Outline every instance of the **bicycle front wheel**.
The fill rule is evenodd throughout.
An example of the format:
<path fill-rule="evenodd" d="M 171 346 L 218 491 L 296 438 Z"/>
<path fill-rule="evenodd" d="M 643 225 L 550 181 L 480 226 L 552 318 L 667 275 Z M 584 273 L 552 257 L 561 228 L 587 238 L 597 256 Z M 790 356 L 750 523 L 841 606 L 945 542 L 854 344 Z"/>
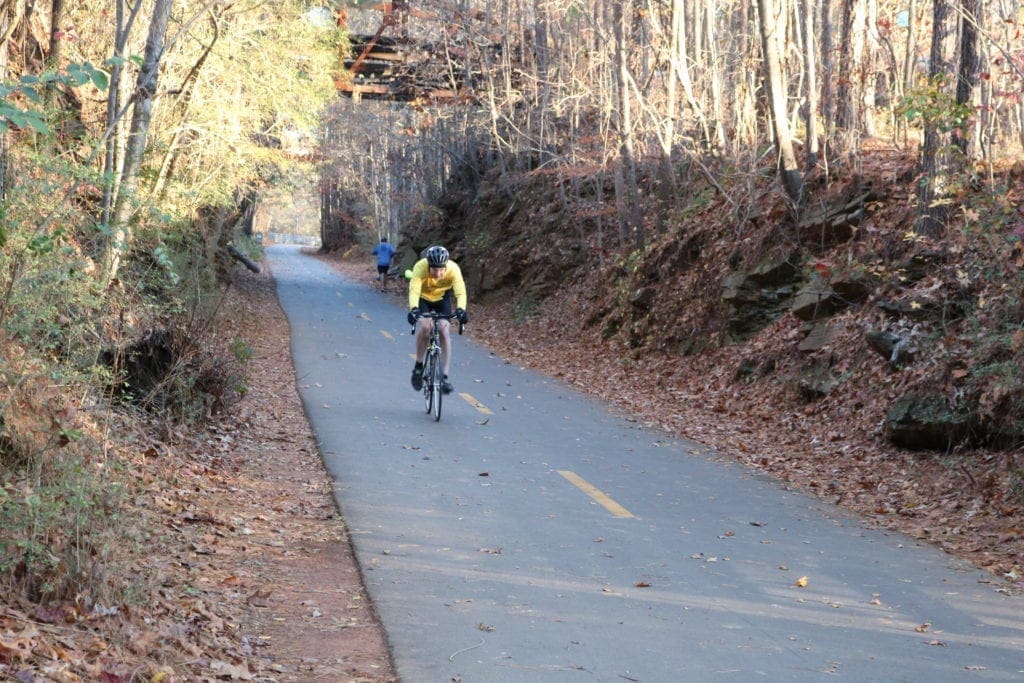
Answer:
<path fill-rule="evenodd" d="M 433 414 L 435 421 L 439 421 L 441 417 L 442 398 L 443 396 L 442 388 L 443 376 L 440 359 L 436 357 L 436 361 L 433 365 L 430 380 L 433 387 Z"/>
<path fill-rule="evenodd" d="M 432 381 L 433 371 L 435 365 L 432 354 L 428 353 L 424 363 L 423 378 L 423 385 L 422 389 L 424 396 L 425 406 L 425 410 L 428 415 L 432 412 L 435 393 L 435 388 Z"/>

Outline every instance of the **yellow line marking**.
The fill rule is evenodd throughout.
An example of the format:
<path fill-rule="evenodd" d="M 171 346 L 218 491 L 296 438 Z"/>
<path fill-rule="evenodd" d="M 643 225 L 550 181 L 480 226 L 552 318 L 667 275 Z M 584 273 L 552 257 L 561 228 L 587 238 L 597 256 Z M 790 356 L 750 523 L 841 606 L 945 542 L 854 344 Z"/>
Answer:
<path fill-rule="evenodd" d="M 386 338 L 390 340 L 394 340 L 394 338 L 388 331 L 384 330 L 380 330 L 380 333 Z"/>
<path fill-rule="evenodd" d="M 482 414 L 493 415 L 494 413 L 468 393 L 460 393 L 459 395 L 468 403 Z"/>
<path fill-rule="evenodd" d="M 610 512 L 617 517 L 630 518 L 634 518 L 634 515 L 591 484 L 571 471 L 563 470 L 558 470 L 558 473 L 571 483 L 577 487 Z"/>

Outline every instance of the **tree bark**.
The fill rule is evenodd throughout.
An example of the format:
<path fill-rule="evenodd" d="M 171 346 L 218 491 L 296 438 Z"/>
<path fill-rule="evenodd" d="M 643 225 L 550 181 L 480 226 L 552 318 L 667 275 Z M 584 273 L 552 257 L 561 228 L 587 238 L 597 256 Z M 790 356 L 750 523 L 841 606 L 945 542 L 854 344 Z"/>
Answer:
<path fill-rule="evenodd" d="M 918 194 L 918 204 L 914 232 L 920 237 L 935 238 L 939 236 L 948 216 L 948 201 L 949 167 L 948 150 L 943 150 L 939 127 L 934 118 L 924 121 L 924 136 L 919 165 L 922 178 Z M 941 87 L 936 78 L 943 73 L 945 61 L 944 45 L 949 13 L 948 0 L 934 0 L 933 13 L 933 27 L 929 71 L 934 87 Z"/>
<path fill-rule="evenodd" d="M 904 63 L 904 72 L 903 76 L 904 92 L 909 92 L 915 85 L 916 62 L 917 18 L 916 0 L 909 0 L 908 5 L 908 20 L 906 49 Z"/>
<path fill-rule="evenodd" d="M 822 90 L 821 99 L 822 115 L 826 140 L 832 136 L 836 127 L 835 114 L 835 63 L 833 45 L 833 28 L 830 10 L 831 2 L 822 2 L 820 23 L 821 31 L 822 75 Z"/>
<path fill-rule="evenodd" d="M 852 155 L 857 151 L 863 131 L 863 102 L 865 91 L 865 77 L 863 59 L 865 44 L 865 0 L 843 0 L 842 33 L 840 49 L 843 72 L 838 74 L 838 85 L 836 93 L 836 131 L 842 153 L 846 155 Z"/>
<path fill-rule="evenodd" d="M 805 168 L 809 170 L 813 169 L 817 166 L 820 148 L 819 138 L 820 134 L 818 113 L 819 105 L 819 98 L 817 74 L 818 66 L 816 51 L 817 34 L 814 21 L 816 4 L 815 0 L 803 0 L 804 32 L 804 67 L 806 75 L 806 83 L 805 124 L 807 133 Z"/>
<path fill-rule="evenodd" d="M 979 57 L 978 37 L 984 21 L 982 0 L 961 0 L 961 8 L 964 14 L 961 21 L 956 88 L 956 101 L 958 105 L 968 106 L 972 104 L 976 85 L 978 81 Z M 953 144 L 959 148 L 964 160 L 971 156 L 970 138 L 962 128 L 957 128 L 953 130 Z"/>
<path fill-rule="evenodd" d="M 779 22 L 774 0 L 758 0 L 760 19 L 762 43 L 764 54 L 765 83 L 768 91 L 776 141 L 779 151 L 779 167 L 780 179 L 791 202 L 796 208 L 803 203 L 803 179 L 798 167 L 788 122 L 783 75 L 778 45 L 778 32 Z"/>
<path fill-rule="evenodd" d="M 142 65 L 133 95 L 134 106 L 125 156 L 125 164 L 114 212 L 112 232 L 106 247 L 103 262 L 104 284 L 109 284 L 116 276 L 123 256 L 129 247 L 132 235 L 130 223 L 143 156 L 148 140 L 148 130 L 152 115 L 153 103 L 157 92 L 160 64 L 173 0 L 156 0 L 150 25 Z"/>
<path fill-rule="evenodd" d="M 15 29 L 20 13 L 18 9 L 5 5 L 0 7 L 0 46 L 0 82 L 6 82 L 9 75 L 9 39 Z M 0 134 L 0 201 L 6 201 L 8 193 L 9 175 L 8 133 L 4 129 Z M 2 311 L 0 311 L 0 320 L 2 320 Z"/>
<path fill-rule="evenodd" d="M 103 171 L 105 179 L 102 206 L 102 223 L 105 227 L 110 225 L 114 205 L 120 181 L 121 162 L 122 158 L 118 152 L 121 148 L 122 128 L 122 95 L 125 88 L 124 71 L 125 61 L 127 57 L 127 45 L 135 20 L 138 16 L 141 3 L 136 3 L 129 14 L 125 15 L 126 0 L 115 0 L 115 18 L 113 55 L 115 59 L 111 69 L 111 75 L 107 95 Z"/>
<path fill-rule="evenodd" d="M 613 7 L 613 18 L 615 34 L 615 55 L 616 89 L 618 96 L 618 110 L 619 156 L 623 174 L 622 203 L 623 218 L 628 232 L 632 233 L 635 250 L 643 250 L 646 241 L 640 208 L 636 164 L 634 151 L 633 108 L 630 92 L 630 78 L 626 56 L 628 47 L 626 39 L 628 18 L 625 11 L 628 0 L 615 0 Z"/>

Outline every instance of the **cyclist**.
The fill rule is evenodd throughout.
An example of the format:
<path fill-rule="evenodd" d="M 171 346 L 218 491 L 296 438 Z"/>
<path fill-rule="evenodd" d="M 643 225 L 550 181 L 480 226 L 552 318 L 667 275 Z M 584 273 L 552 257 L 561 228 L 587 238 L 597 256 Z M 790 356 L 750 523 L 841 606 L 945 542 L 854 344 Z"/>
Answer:
<path fill-rule="evenodd" d="M 381 236 L 379 244 L 375 246 L 371 253 L 376 256 L 377 270 L 377 277 L 382 291 L 386 289 L 387 281 L 387 276 L 395 253 L 395 249 L 389 242 L 387 236 Z"/>
<path fill-rule="evenodd" d="M 412 269 L 408 293 L 410 310 L 407 316 L 408 322 L 416 327 L 416 359 L 411 378 L 412 387 L 417 391 L 422 389 L 423 373 L 423 364 L 431 330 L 435 321 L 428 318 L 419 318 L 420 314 L 431 311 L 450 316 L 454 297 L 455 317 L 463 324 L 468 324 L 466 287 L 459 266 L 449 258 L 449 252 L 444 246 L 434 245 L 426 250 L 425 257 L 416 262 Z M 454 390 L 448 379 L 451 352 L 450 343 L 450 325 L 448 320 L 437 320 L 440 325 L 443 372 L 442 392 L 447 394 Z"/>

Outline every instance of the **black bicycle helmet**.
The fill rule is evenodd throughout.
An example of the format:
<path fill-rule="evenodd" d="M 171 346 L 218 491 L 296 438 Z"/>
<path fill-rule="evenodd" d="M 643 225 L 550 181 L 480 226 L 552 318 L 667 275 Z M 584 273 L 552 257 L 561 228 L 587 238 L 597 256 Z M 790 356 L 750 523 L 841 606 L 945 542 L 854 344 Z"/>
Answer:
<path fill-rule="evenodd" d="M 449 257 L 449 252 L 444 246 L 435 245 L 427 249 L 426 254 L 426 258 L 430 267 L 442 267 L 447 264 Z"/>

